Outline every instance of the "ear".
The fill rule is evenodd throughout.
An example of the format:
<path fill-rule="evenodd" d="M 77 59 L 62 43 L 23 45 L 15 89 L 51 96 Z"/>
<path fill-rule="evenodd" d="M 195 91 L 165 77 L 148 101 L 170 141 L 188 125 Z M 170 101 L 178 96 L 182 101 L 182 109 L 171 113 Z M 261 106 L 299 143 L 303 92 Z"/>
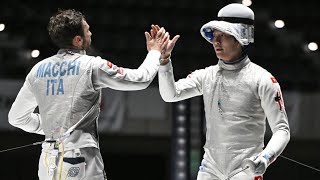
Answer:
<path fill-rule="evenodd" d="M 76 36 L 74 37 L 72 42 L 73 46 L 80 47 L 82 47 L 83 40 L 81 36 Z"/>

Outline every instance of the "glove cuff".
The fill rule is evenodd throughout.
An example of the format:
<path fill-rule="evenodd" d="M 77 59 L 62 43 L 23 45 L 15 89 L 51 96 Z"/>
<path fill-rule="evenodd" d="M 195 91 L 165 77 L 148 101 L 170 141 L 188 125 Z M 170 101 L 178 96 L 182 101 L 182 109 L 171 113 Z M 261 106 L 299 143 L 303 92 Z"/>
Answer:
<path fill-rule="evenodd" d="M 276 160 L 276 154 L 273 152 L 267 152 L 263 151 L 259 156 L 260 156 L 267 160 L 267 164 L 268 166 Z"/>

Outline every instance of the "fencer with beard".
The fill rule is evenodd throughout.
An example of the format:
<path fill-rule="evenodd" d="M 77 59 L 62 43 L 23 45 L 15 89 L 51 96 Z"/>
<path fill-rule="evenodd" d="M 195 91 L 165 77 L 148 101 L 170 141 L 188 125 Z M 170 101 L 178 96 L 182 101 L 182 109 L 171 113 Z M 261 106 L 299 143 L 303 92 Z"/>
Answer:
<path fill-rule="evenodd" d="M 204 147 L 205 153 L 200 167 L 198 173 L 197 180 L 224 180 L 230 177 L 233 180 L 248 180 L 261 179 L 267 168 L 282 152 L 285 148 L 290 138 L 289 126 L 281 91 L 280 86 L 275 77 L 265 69 L 254 63 L 250 60 L 247 54 L 248 49 L 254 40 L 254 14 L 251 9 L 241 4 L 233 3 L 222 8 L 218 13 L 217 20 L 211 21 L 203 25 L 200 30 L 201 34 L 208 42 L 212 43 L 216 54 L 219 60 L 217 64 L 195 71 L 186 77 L 175 82 L 170 56 L 172 49 L 162 52 L 163 59 L 158 72 L 160 93 L 165 102 L 174 102 L 197 96 L 203 95 L 205 109 L 206 125 L 206 142 Z M 264 145 L 264 137 L 266 126 L 266 117 L 273 133 L 273 134 L 266 147 Z M 254 164 L 245 171 L 238 173 L 244 166 L 248 159 Z"/>
<path fill-rule="evenodd" d="M 102 180 L 106 179 L 103 160 L 99 150 L 98 127 L 98 117 L 100 112 L 101 92 L 102 88 L 109 88 L 128 91 L 139 90 L 147 88 L 157 74 L 161 52 L 169 41 L 169 35 L 163 28 L 157 32 L 156 39 L 151 37 L 148 32 L 145 32 L 147 49 L 149 51 L 143 63 L 136 69 L 131 69 L 119 67 L 104 59 L 97 57 L 86 55 L 86 50 L 90 47 L 92 34 L 84 15 L 76 10 L 68 9 L 70 10 L 61 10 L 51 17 L 49 22 L 48 29 L 49 34 L 52 40 L 60 49 L 58 53 L 37 63 L 28 74 L 23 85 L 12 106 L 8 116 L 10 124 L 27 132 L 41 134 L 45 135 L 46 142 L 42 143 L 42 152 L 40 157 L 38 175 L 40 180 L 59 180 L 63 179 Z M 33 112 L 38 105 L 40 114 Z"/>

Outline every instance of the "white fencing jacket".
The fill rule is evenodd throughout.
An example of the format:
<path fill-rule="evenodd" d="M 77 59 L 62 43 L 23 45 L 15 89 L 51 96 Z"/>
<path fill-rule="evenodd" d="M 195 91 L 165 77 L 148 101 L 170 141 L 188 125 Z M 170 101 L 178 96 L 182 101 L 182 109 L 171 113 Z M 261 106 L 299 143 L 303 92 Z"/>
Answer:
<path fill-rule="evenodd" d="M 128 91 L 146 89 L 156 75 L 159 67 L 160 52 L 155 50 L 151 50 L 144 61 L 138 69 L 131 69 L 118 67 L 109 61 L 96 57 L 85 55 L 85 51 L 80 51 L 61 49 L 57 54 L 41 61 L 34 66 L 27 76 L 24 84 L 10 110 L 8 117 L 9 123 L 28 132 L 41 134 L 45 135 L 46 139 L 57 139 L 62 138 L 72 132 L 70 136 L 65 141 L 65 150 L 69 149 L 85 147 L 98 147 L 97 121 L 100 110 L 99 106 L 101 93 L 101 88 L 109 88 Z M 40 114 L 33 112 L 38 105 Z"/>
<path fill-rule="evenodd" d="M 234 64 L 227 64 L 220 60 L 217 65 L 210 66 L 204 69 L 194 71 L 188 77 L 175 82 L 171 62 L 160 67 L 159 72 L 159 88 L 162 98 L 167 102 L 174 102 L 197 96 L 203 95 L 206 121 L 206 139 L 205 148 L 213 152 L 212 155 L 218 165 L 223 168 L 228 166 L 230 160 L 238 155 L 239 161 L 261 152 L 264 146 L 264 137 L 267 119 L 273 133 L 272 137 L 264 151 L 272 156 L 270 161 L 273 161 L 285 148 L 290 138 L 288 120 L 285 109 L 279 84 L 273 76 L 267 71 L 261 67 L 251 62 L 247 56 L 241 61 Z"/>

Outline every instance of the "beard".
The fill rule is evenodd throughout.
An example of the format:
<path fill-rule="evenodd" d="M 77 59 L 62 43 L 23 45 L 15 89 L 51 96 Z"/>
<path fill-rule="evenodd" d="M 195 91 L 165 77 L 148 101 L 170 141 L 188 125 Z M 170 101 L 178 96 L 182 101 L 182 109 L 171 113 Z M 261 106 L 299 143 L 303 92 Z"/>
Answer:
<path fill-rule="evenodd" d="M 87 39 L 83 38 L 82 50 L 88 50 L 90 48 L 91 44 L 91 39 L 89 40 L 85 40 Z"/>

